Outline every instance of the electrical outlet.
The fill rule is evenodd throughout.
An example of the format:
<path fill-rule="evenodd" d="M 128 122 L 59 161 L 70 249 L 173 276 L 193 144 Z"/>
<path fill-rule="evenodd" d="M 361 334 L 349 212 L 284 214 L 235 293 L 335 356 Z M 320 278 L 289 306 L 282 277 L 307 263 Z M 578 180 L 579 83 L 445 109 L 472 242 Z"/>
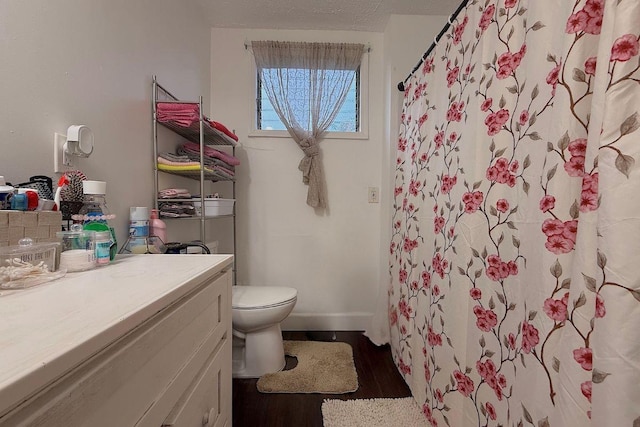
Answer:
<path fill-rule="evenodd" d="M 66 141 L 66 136 L 58 133 L 54 133 L 54 173 L 62 173 L 70 169 L 71 166 L 70 161 L 64 154 L 64 145 Z"/>
<path fill-rule="evenodd" d="M 378 203 L 379 201 L 379 188 L 377 187 L 369 187 L 368 190 L 368 202 L 371 203 Z"/>

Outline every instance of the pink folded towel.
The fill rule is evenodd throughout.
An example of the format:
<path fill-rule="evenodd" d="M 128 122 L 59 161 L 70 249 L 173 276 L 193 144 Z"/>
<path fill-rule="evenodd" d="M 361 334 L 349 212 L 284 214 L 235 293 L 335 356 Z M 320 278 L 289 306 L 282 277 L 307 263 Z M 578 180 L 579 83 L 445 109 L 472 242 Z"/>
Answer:
<path fill-rule="evenodd" d="M 240 164 L 240 161 L 236 157 L 215 149 L 209 146 L 204 146 L 204 154 L 205 156 L 217 158 L 223 161 L 232 166 L 236 166 Z M 199 152 L 200 146 L 197 144 L 191 142 L 187 142 L 182 145 L 186 150 Z"/>
<path fill-rule="evenodd" d="M 191 103 L 173 103 L 159 102 L 156 104 L 157 118 L 160 122 L 172 122 L 183 127 L 189 127 L 200 120 L 200 115 L 199 104 Z M 214 129 L 218 131 L 218 135 L 230 138 L 229 142 L 233 145 L 234 141 L 238 142 L 238 137 L 225 126 L 222 124 L 204 117 L 205 121 Z"/>
<path fill-rule="evenodd" d="M 158 112 L 172 112 L 176 113 L 193 112 L 199 115 L 199 105 L 196 103 L 189 103 L 167 102 L 157 102 L 156 107 Z"/>
<path fill-rule="evenodd" d="M 177 119 L 174 117 L 166 117 L 158 115 L 158 121 L 162 123 L 174 123 L 182 127 L 190 127 L 193 123 L 198 121 L 198 118 L 188 119 Z"/>
<path fill-rule="evenodd" d="M 199 112 L 199 105 L 191 103 L 168 103 L 160 102 L 156 104 L 157 118 L 160 122 L 173 122 L 183 127 L 189 127 L 195 122 L 199 121 L 200 117 Z"/>
<path fill-rule="evenodd" d="M 220 172 L 232 178 L 235 176 L 235 172 L 229 169 L 222 166 L 215 166 L 214 170 L 215 170 L 218 172 Z"/>
<path fill-rule="evenodd" d="M 208 122 L 212 125 L 211 126 L 227 135 L 228 136 L 235 141 L 238 141 L 238 137 L 225 126 L 222 124 L 218 122 L 211 120 Z"/>

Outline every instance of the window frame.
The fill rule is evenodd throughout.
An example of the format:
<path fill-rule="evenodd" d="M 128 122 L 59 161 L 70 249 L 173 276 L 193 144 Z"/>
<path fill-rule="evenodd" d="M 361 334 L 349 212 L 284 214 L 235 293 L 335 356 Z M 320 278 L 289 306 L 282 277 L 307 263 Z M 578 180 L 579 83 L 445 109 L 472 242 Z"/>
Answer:
<path fill-rule="evenodd" d="M 369 139 L 368 131 L 369 123 L 369 110 L 368 106 L 369 98 L 369 54 L 364 54 L 359 69 L 359 90 L 356 94 L 356 97 L 359 101 L 358 112 L 360 117 L 358 117 L 360 128 L 357 132 L 337 132 L 327 131 L 324 136 L 324 139 Z M 252 103 L 251 124 L 251 128 L 248 135 L 250 137 L 285 138 L 291 138 L 290 134 L 285 130 L 263 130 L 257 128 L 258 115 L 260 98 L 258 93 L 259 87 L 259 77 L 255 61 L 252 61 L 252 95 L 254 99 Z"/>

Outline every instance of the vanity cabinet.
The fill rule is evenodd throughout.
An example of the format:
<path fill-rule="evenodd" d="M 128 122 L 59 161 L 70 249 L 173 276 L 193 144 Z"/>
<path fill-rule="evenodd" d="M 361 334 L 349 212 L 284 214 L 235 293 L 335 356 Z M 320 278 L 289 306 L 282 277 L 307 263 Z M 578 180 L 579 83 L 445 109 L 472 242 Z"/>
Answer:
<path fill-rule="evenodd" d="M 0 426 L 102 427 L 159 426 L 231 426 L 231 255 L 136 255 L 117 260 L 114 265 L 64 278 L 22 294 L 0 295 L 0 317 L 11 322 L 21 321 L 41 328 L 30 333 L 23 329 L 25 341 L 32 341 L 33 351 L 20 356 L 19 351 L 27 351 L 25 342 L 8 351 L 6 346 L 0 352 Z M 38 316 L 37 309 L 42 308 L 37 319 L 29 319 L 10 309 L 12 305 L 30 306 L 31 315 Z"/>

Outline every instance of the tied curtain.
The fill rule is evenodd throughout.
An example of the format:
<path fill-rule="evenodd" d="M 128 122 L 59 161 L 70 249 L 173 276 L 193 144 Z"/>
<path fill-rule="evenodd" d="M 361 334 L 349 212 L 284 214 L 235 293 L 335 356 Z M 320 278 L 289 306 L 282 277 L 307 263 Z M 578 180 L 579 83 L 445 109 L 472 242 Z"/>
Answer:
<path fill-rule="evenodd" d="M 278 116 L 292 137 L 305 155 L 298 166 L 303 175 L 303 183 L 308 186 L 307 205 L 324 210 L 327 206 L 326 187 L 320 155 L 319 144 L 325 132 L 333 122 L 343 104 L 354 79 L 355 71 L 359 68 L 365 48 L 364 44 L 286 42 L 272 41 L 252 41 L 252 47 L 257 69 L 266 93 Z"/>
<path fill-rule="evenodd" d="M 438 426 L 640 427 L 640 85 L 640 3 L 636 0 L 527 1 L 523 0 L 471 0 L 460 12 L 437 45 L 406 82 L 397 153 L 390 252 L 388 320 L 393 358 L 424 414 L 427 425 Z"/>

